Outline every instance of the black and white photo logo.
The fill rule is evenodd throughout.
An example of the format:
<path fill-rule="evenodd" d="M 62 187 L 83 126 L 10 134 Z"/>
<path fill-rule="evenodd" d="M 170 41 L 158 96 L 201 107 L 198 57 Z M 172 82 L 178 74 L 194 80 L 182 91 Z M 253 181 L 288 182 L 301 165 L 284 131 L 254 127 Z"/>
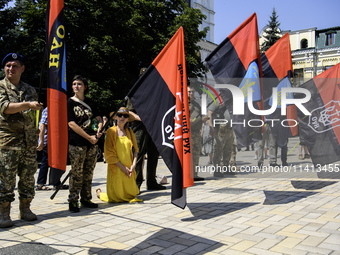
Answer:
<path fill-rule="evenodd" d="M 321 133 L 326 132 L 336 127 L 340 126 L 340 101 L 336 101 L 332 100 L 331 101 L 327 103 L 324 107 L 319 107 L 311 111 L 311 115 L 309 117 L 309 121 L 308 126 L 312 128 L 316 133 Z"/>

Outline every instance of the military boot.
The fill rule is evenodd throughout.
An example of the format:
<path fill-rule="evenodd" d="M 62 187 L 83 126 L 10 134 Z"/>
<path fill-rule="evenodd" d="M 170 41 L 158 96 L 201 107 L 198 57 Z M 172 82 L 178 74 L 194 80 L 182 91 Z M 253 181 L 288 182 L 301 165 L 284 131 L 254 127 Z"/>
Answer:
<path fill-rule="evenodd" d="M 1 203 L 0 204 L 0 228 L 5 228 L 12 227 L 13 225 L 13 223 L 10 217 L 10 213 L 11 203 L 9 202 L 3 202 Z"/>
<path fill-rule="evenodd" d="M 32 221 L 37 220 L 37 216 L 30 210 L 30 204 L 32 200 L 33 199 L 29 199 L 25 198 L 27 199 L 20 199 L 20 203 L 19 208 L 20 211 L 19 218 L 28 221 Z"/>

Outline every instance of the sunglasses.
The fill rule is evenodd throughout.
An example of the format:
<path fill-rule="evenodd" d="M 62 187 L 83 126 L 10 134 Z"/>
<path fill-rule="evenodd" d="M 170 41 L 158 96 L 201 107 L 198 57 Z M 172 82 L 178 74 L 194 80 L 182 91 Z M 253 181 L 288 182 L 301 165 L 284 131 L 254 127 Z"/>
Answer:
<path fill-rule="evenodd" d="M 129 118 L 129 114 L 125 114 L 119 113 L 116 115 L 119 117 Z"/>

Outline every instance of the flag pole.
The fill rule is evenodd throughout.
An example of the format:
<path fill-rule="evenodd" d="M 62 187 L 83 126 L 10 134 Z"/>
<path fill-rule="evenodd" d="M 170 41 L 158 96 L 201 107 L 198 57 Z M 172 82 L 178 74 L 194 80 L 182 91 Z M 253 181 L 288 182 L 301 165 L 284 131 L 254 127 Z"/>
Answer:
<path fill-rule="evenodd" d="M 287 154 L 287 156 L 300 144 L 300 140 Z"/>
<path fill-rule="evenodd" d="M 55 191 L 51 196 L 50 199 L 53 200 L 56 195 L 63 186 L 67 179 L 69 178 L 71 171 L 69 171 L 69 172 L 62 182 L 61 181 L 60 185 L 58 185 Z"/>
<path fill-rule="evenodd" d="M 39 85 L 38 102 L 41 102 L 42 91 L 43 83 L 43 78 L 45 70 L 46 57 L 47 53 L 47 45 L 45 41 L 44 44 L 44 49 L 42 62 L 41 69 Z"/>
<path fill-rule="evenodd" d="M 42 89 L 43 83 L 43 77 L 45 69 L 46 57 L 47 49 L 47 45 L 45 41 L 44 42 L 44 49 L 41 69 L 39 85 L 38 100 L 38 102 L 41 102 Z M 41 115 L 41 110 L 36 110 L 36 128 L 39 129 L 39 123 Z"/>

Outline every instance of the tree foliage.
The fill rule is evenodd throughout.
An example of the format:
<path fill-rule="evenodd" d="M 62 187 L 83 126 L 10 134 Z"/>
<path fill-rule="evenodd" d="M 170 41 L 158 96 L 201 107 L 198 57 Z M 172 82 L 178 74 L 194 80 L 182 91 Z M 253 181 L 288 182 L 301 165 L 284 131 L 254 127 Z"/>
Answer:
<path fill-rule="evenodd" d="M 11 52 L 15 49 L 19 49 L 22 47 L 20 46 L 22 39 L 22 32 L 20 28 L 20 5 L 17 7 L 11 7 L 7 4 L 9 4 L 10 0 L 2 0 L 0 3 L 0 48 L 1 60 L 7 53 Z"/>
<path fill-rule="evenodd" d="M 122 100 L 138 78 L 140 68 L 149 66 L 153 60 L 178 29 L 182 25 L 184 29 L 186 58 L 188 75 L 193 76 L 205 71 L 204 67 L 198 54 L 199 48 L 196 42 L 205 37 L 207 30 L 199 31 L 198 28 L 205 16 L 197 9 L 189 8 L 184 0 L 66 0 L 64 9 L 65 26 L 67 34 L 66 43 L 68 91 L 72 94 L 71 87 L 71 80 L 75 74 L 81 74 L 88 78 L 90 86 L 89 96 L 97 102 L 104 115 L 113 110 L 115 100 Z M 41 74 L 41 65 L 45 50 L 46 32 L 45 26 L 46 14 L 46 0 L 16 0 L 15 6 L 6 11 L 17 14 L 14 20 L 9 20 L 7 26 L 0 28 L 4 31 L 3 35 L 10 34 L 5 39 L 0 41 L 3 45 L 13 44 L 13 48 L 1 47 L 1 56 L 11 51 L 19 52 L 25 55 L 26 61 L 26 81 L 33 85 L 38 86 Z M 0 13 L 0 22 L 5 19 L 8 14 Z M 18 30 L 19 34 L 14 33 L 11 29 Z"/>
<path fill-rule="evenodd" d="M 280 24 L 278 20 L 278 16 L 275 10 L 275 8 L 273 8 L 272 14 L 270 17 L 270 19 L 266 29 L 265 30 L 265 34 L 264 36 L 265 40 L 261 45 L 261 52 L 265 52 L 267 50 L 277 41 L 281 38 L 281 34 L 279 26 L 280 26 Z"/>

